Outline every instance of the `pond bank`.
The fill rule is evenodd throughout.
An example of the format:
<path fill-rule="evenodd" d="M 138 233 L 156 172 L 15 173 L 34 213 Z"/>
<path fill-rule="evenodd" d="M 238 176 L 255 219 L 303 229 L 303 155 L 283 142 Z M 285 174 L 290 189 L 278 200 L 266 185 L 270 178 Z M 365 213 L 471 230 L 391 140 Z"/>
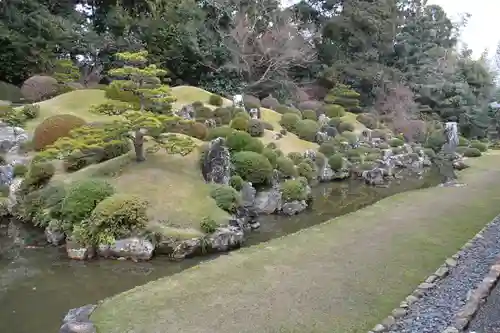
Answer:
<path fill-rule="evenodd" d="M 11 240 L 13 244 L 0 255 L 0 331 L 7 330 L 11 333 L 30 333 L 36 331 L 57 332 L 63 316 L 69 309 L 91 303 L 165 276 L 172 275 L 197 264 L 202 260 L 209 260 L 214 257 L 200 257 L 179 262 L 170 262 L 167 257 L 159 256 L 149 262 L 134 263 L 129 261 L 97 260 L 85 262 L 67 260 L 65 250 L 52 247 L 27 249 L 25 245 L 34 245 L 38 243 L 32 234 L 20 234 L 5 227 L 0 229 L 0 241 Z M 358 181 L 346 181 L 321 184 L 313 189 L 314 202 L 311 208 L 298 215 L 290 217 L 275 215 L 261 217 L 261 228 L 248 234 L 246 246 L 258 244 L 321 223 L 330 218 L 351 212 L 395 193 L 436 185 L 438 180 L 436 175 L 430 174 L 423 179 L 394 180 L 390 187 L 382 188 L 367 186 Z M 13 237 L 19 241 L 14 242 Z"/>
<path fill-rule="evenodd" d="M 313 327 L 315 332 L 361 332 L 370 329 L 384 317 L 429 274 L 499 213 L 498 203 L 500 199 L 500 171 L 496 167 L 500 162 L 500 155 L 493 153 L 470 162 L 472 167 L 461 174 L 460 181 L 466 183 L 467 187 L 439 187 L 399 194 L 382 200 L 371 206 L 297 233 L 238 251 L 170 277 L 164 278 L 108 299 L 98 307 L 91 318 L 101 333 L 132 331 L 136 333 L 181 331 L 186 332 L 212 331 L 225 332 L 243 332 L 310 331 Z"/>

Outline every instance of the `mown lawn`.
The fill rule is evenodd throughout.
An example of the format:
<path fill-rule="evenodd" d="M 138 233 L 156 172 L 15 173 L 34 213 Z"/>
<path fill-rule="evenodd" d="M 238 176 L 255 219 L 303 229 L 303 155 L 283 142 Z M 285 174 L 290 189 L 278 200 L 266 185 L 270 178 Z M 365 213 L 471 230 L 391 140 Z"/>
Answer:
<path fill-rule="evenodd" d="M 288 236 L 229 254 L 170 277 L 164 278 L 105 300 L 91 317 L 100 333 L 193 332 L 253 332 L 365 332 L 387 315 L 409 293 L 448 256 L 452 255 L 471 237 L 500 212 L 500 153 L 492 154 L 470 161 L 472 168 L 465 170 L 459 178 L 469 186 L 458 188 L 432 188 L 400 194 L 385 199 L 369 207 Z"/>

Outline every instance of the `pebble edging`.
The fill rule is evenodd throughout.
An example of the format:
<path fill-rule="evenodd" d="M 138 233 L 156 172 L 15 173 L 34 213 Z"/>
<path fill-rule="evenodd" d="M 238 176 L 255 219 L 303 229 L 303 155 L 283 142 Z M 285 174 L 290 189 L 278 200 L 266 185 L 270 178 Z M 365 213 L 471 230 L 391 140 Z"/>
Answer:
<path fill-rule="evenodd" d="M 483 238 L 482 234 L 494 220 L 484 227 L 459 250 L 451 257 L 446 259 L 444 263 L 432 274 L 427 277 L 415 290 L 402 301 L 399 306 L 392 311 L 391 314 L 366 333 L 379 333 L 387 331 L 395 324 L 397 319 L 406 315 L 411 304 L 416 302 L 429 290 L 435 287 L 437 283 L 445 278 L 448 274 L 451 268 L 456 267 L 457 261 L 465 250 L 472 247 L 474 241 Z M 471 292 L 465 305 L 460 312 L 456 314 L 453 324 L 442 331 L 441 333 L 458 333 L 463 331 L 468 325 L 477 311 L 483 299 L 487 297 L 500 277 L 500 255 L 490 269 L 489 272 L 475 290 Z"/>

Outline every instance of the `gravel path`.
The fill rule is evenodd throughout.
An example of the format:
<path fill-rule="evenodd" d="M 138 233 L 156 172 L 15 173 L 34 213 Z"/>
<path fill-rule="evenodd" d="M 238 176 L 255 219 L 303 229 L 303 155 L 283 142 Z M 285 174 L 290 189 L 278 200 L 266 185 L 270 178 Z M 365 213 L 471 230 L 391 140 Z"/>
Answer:
<path fill-rule="evenodd" d="M 500 283 L 498 283 L 489 296 L 486 303 L 482 305 L 473 320 L 471 321 L 468 332 L 485 333 L 500 333 Z"/>
<path fill-rule="evenodd" d="M 479 284 L 488 272 L 496 257 L 500 252 L 500 215 L 483 231 L 483 238 L 474 240 L 473 245 L 462 253 L 456 267 L 451 269 L 449 275 L 443 280 L 439 282 L 435 288 L 427 292 L 425 296 L 417 302 L 411 305 L 409 313 L 398 321 L 389 332 L 394 333 L 439 333 L 451 324 L 457 312 L 461 310 L 465 303 L 468 292 Z M 500 295 L 497 304 L 497 309 L 500 308 Z M 496 320 L 500 320 L 497 311 Z M 488 333 L 499 331 L 483 331 Z M 497 286 L 497 293 L 500 293 Z M 484 333 L 480 329 L 478 332 Z"/>

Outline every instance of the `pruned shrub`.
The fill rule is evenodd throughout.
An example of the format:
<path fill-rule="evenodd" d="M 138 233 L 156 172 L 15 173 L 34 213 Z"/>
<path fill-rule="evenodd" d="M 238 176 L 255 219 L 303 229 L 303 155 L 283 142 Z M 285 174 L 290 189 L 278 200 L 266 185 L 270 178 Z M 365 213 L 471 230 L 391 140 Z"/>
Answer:
<path fill-rule="evenodd" d="M 232 112 L 230 108 L 216 108 L 213 113 L 213 115 L 218 125 L 225 125 L 230 124 L 232 117 Z"/>
<path fill-rule="evenodd" d="M 340 105 L 334 104 L 324 104 L 321 109 L 323 113 L 327 116 L 331 118 L 336 118 L 345 116 L 346 112 L 344 108 Z"/>
<path fill-rule="evenodd" d="M 61 217 L 65 226 L 64 230 L 71 230 L 73 226 L 81 222 L 89 217 L 96 206 L 104 199 L 114 194 L 114 190 L 113 186 L 103 180 L 91 179 L 87 179 L 75 182 L 70 185 L 61 206 Z"/>
<path fill-rule="evenodd" d="M 35 75 L 27 79 L 23 84 L 21 88 L 21 92 L 26 100 L 32 102 L 36 102 L 51 98 L 57 94 L 59 89 L 59 85 L 56 79 L 52 77 L 48 76 L 39 75 Z"/>
<path fill-rule="evenodd" d="M 232 152 L 249 151 L 260 153 L 263 151 L 264 147 L 263 143 L 259 140 L 255 138 L 251 137 L 249 133 L 242 131 L 235 131 L 227 136 L 226 145 Z"/>
<path fill-rule="evenodd" d="M 270 182 L 272 175 L 273 169 L 268 159 L 264 156 L 258 153 L 249 151 L 244 151 L 236 153 L 232 156 L 232 160 L 236 173 L 241 176 L 244 180 L 248 181 L 254 184 L 266 184 Z"/>
<path fill-rule="evenodd" d="M 290 179 L 282 183 L 280 187 L 280 191 L 282 195 L 282 199 L 286 202 L 297 200 L 307 200 L 307 189 L 303 182 L 298 179 Z"/>
<path fill-rule="evenodd" d="M 361 113 L 363 114 L 360 114 L 356 117 L 357 121 L 364 125 L 366 127 L 370 129 L 376 129 L 378 124 L 377 119 L 371 114 Z"/>
<path fill-rule="evenodd" d="M 42 162 L 38 163 L 32 162 L 29 167 L 28 171 L 22 183 L 21 188 L 21 192 L 25 194 L 40 188 L 47 184 L 53 176 L 55 172 L 55 168 L 53 164 L 49 163 Z"/>
<path fill-rule="evenodd" d="M 13 168 L 13 176 L 16 177 L 22 177 L 27 173 L 28 169 L 28 167 L 22 164 L 15 164 Z"/>
<path fill-rule="evenodd" d="M 303 119 L 307 119 L 315 121 L 317 120 L 317 116 L 315 111 L 311 110 L 306 110 L 302 112 L 302 115 Z"/>
<path fill-rule="evenodd" d="M 254 108 L 260 108 L 261 106 L 260 100 L 257 97 L 250 95 L 245 94 L 243 97 L 243 102 L 247 110 Z"/>
<path fill-rule="evenodd" d="M 230 186 L 224 185 L 214 185 L 210 193 L 211 196 L 215 201 L 218 207 L 230 213 L 235 212 L 238 207 L 240 203 L 240 195 L 236 189 Z"/>
<path fill-rule="evenodd" d="M 91 106 L 89 111 L 96 114 L 100 114 L 112 116 L 115 115 L 120 115 L 133 108 L 133 107 L 130 103 L 112 100 L 109 101 L 104 103 L 103 103 Z"/>
<path fill-rule="evenodd" d="M 289 178 L 298 176 L 298 171 L 296 170 L 294 162 L 289 158 L 284 156 L 281 156 L 277 158 L 277 170 L 281 172 L 283 176 Z"/>
<path fill-rule="evenodd" d="M 443 145 L 446 141 L 443 131 L 433 131 L 429 136 L 426 141 L 424 145 L 425 148 L 430 148 L 434 150 L 435 151 L 439 151 Z"/>
<path fill-rule="evenodd" d="M 337 117 L 336 117 L 329 119 L 328 125 L 333 127 L 338 128 L 338 127 L 342 122 L 341 118 Z"/>
<path fill-rule="evenodd" d="M 403 147 L 399 146 L 400 147 L 394 147 L 392 148 L 392 152 L 395 156 L 396 155 L 403 153 Z"/>
<path fill-rule="evenodd" d="M 292 160 L 295 165 L 297 165 L 303 161 L 304 159 L 303 155 L 301 153 L 297 152 L 291 152 L 289 153 L 288 153 L 287 157 Z"/>
<path fill-rule="evenodd" d="M 280 105 L 276 107 L 275 111 L 281 114 L 285 114 L 290 112 L 290 108 L 284 105 Z"/>
<path fill-rule="evenodd" d="M 478 148 L 471 147 L 467 147 L 463 153 L 463 155 L 466 157 L 479 157 L 483 154 L 482 153 Z"/>
<path fill-rule="evenodd" d="M 222 126 L 218 127 L 212 128 L 208 130 L 207 140 L 212 140 L 219 137 L 226 138 L 233 132 L 234 132 L 234 129 L 228 126 Z"/>
<path fill-rule="evenodd" d="M 315 141 L 316 135 L 319 129 L 319 125 L 315 121 L 305 119 L 307 120 L 302 120 L 297 123 L 296 128 L 296 133 L 298 137 L 304 140 L 305 140 L 313 142 Z"/>
<path fill-rule="evenodd" d="M 299 176 L 305 177 L 309 181 L 314 179 L 316 177 L 316 173 L 313 165 L 312 167 L 311 164 L 306 161 L 303 161 L 297 165 L 297 169 Z"/>
<path fill-rule="evenodd" d="M 206 125 L 202 123 L 196 122 L 194 122 L 191 127 L 188 133 L 191 136 L 198 139 L 202 140 L 206 139 L 206 138 L 208 134 L 208 129 Z"/>
<path fill-rule="evenodd" d="M 204 120 L 209 119 L 214 117 L 214 114 L 212 110 L 208 107 L 202 106 L 203 107 L 195 108 L 195 118 L 198 120 Z"/>
<path fill-rule="evenodd" d="M 216 94 L 211 94 L 209 98 L 209 104 L 216 106 L 222 106 L 223 104 L 223 98 L 220 96 Z"/>
<path fill-rule="evenodd" d="M 346 139 L 346 140 L 349 144 L 353 145 L 358 142 L 358 137 L 355 133 L 348 131 L 344 131 L 341 135 L 342 137 Z"/>
<path fill-rule="evenodd" d="M 310 101 L 305 101 L 301 102 L 298 104 L 298 108 L 303 111 L 308 110 L 312 110 L 316 112 L 318 110 L 322 108 L 323 103 L 318 101 L 312 100 L 308 100 Z"/>
<path fill-rule="evenodd" d="M 111 244 L 117 239 L 129 236 L 133 233 L 144 230 L 148 222 L 147 211 L 147 202 L 139 197 L 126 194 L 115 194 L 102 199 L 91 213 L 89 218 L 81 223 L 75 225 L 72 235 L 72 239 L 82 244 L 90 245 Z"/>
<path fill-rule="evenodd" d="M 468 146 L 469 144 L 469 140 L 468 140 L 464 137 L 463 136 L 459 136 L 459 141 L 458 146 Z"/>
<path fill-rule="evenodd" d="M 260 101 L 262 107 L 274 110 L 280 105 L 279 101 L 275 98 L 271 96 L 268 96 Z"/>
<path fill-rule="evenodd" d="M 263 152 L 262 150 L 262 155 L 264 155 L 269 161 L 273 167 L 274 169 L 277 165 L 278 153 L 272 149 L 268 148 L 264 148 Z"/>
<path fill-rule="evenodd" d="M 371 131 L 371 134 L 372 138 L 377 138 L 385 140 L 387 140 L 388 136 L 388 133 L 386 131 L 379 129 L 375 129 Z"/>
<path fill-rule="evenodd" d="M 344 164 L 343 156 L 340 154 L 334 154 L 328 158 L 328 162 L 330 166 L 332 169 L 333 170 L 337 171 L 342 169 Z"/>
<path fill-rule="evenodd" d="M 330 156 L 338 152 L 338 148 L 333 141 L 327 141 L 323 143 L 322 143 L 319 148 L 319 152 L 320 152 L 326 156 Z"/>
<path fill-rule="evenodd" d="M 200 101 L 196 101 L 191 104 L 194 109 L 196 110 L 200 108 L 204 107 L 204 103 Z"/>
<path fill-rule="evenodd" d="M 400 147 L 404 145 L 404 141 L 399 138 L 394 138 L 390 140 L 389 139 L 389 143 L 390 147 Z"/>
<path fill-rule="evenodd" d="M 282 117 L 280 121 L 280 125 L 285 129 L 289 131 L 294 132 L 296 129 L 298 124 L 301 119 L 300 118 L 297 114 L 291 113 L 287 113 L 282 116 Z"/>
<path fill-rule="evenodd" d="M 249 120 L 242 117 L 235 117 L 231 122 L 230 127 L 236 130 L 243 131 L 247 131 L 249 126 Z"/>
<path fill-rule="evenodd" d="M 270 130 L 270 131 L 274 130 L 274 126 L 271 123 L 261 120 L 260 121 L 262 124 L 265 130 Z"/>
<path fill-rule="evenodd" d="M 262 137 L 264 134 L 264 126 L 260 120 L 256 119 L 251 119 L 248 123 L 248 133 L 253 137 Z"/>
<path fill-rule="evenodd" d="M 22 112 L 27 120 L 34 119 L 38 117 L 40 113 L 40 106 L 36 104 L 29 104 L 24 106 L 23 105 Z"/>
<path fill-rule="evenodd" d="M 200 224 L 200 228 L 204 233 L 209 234 L 210 234 L 216 231 L 218 226 L 217 222 L 212 218 L 208 217 L 203 217 L 203 218 Z"/>
<path fill-rule="evenodd" d="M 353 123 L 343 121 L 338 125 L 338 129 L 340 133 L 347 131 L 353 132 L 355 129 L 355 127 Z"/>
<path fill-rule="evenodd" d="M 301 120 L 303 117 L 302 112 L 298 110 L 293 108 L 289 108 L 287 112 L 285 114 L 291 113 L 296 114 Z"/>
<path fill-rule="evenodd" d="M 486 152 L 488 148 L 487 144 L 477 141 L 470 143 L 470 147 L 473 148 L 477 149 L 481 152 Z"/>
<path fill-rule="evenodd" d="M 230 177 L 229 185 L 237 191 L 240 191 L 242 188 L 244 184 L 244 180 L 238 175 L 234 175 Z"/>
<path fill-rule="evenodd" d="M 431 148 L 424 148 L 424 150 L 423 150 L 426 156 L 427 156 L 432 159 L 436 157 L 436 152 Z"/>
<path fill-rule="evenodd" d="M 59 138 L 68 136 L 71 130 L 79 127 L 85 124 L 84 120 L 76 116 L 69 114 L 63 114 L 50 117 L 46 119 L 36 127 L 33 137 L 33 142 L 35 150 L 39 151 L 52 144 Z"/>

